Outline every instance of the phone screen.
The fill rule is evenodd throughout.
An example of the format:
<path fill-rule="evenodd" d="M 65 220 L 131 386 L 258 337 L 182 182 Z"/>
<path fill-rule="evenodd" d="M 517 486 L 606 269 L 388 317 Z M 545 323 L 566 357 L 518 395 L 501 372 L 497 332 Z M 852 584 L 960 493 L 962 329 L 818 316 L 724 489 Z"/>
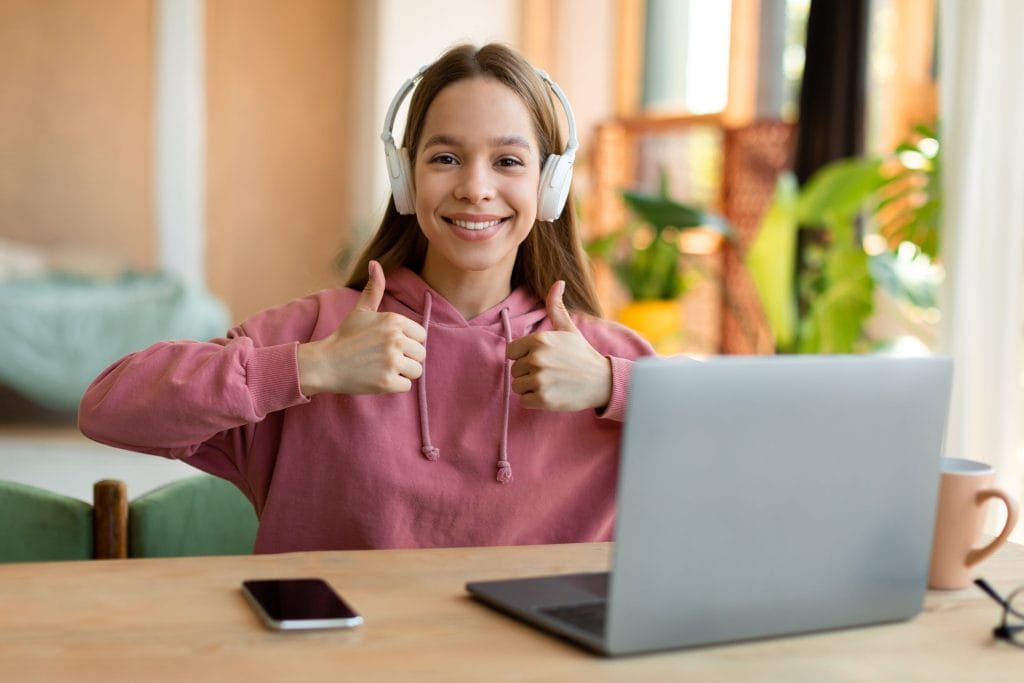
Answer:
<path fill-rule="evenodd" d="M 323 579 L 315 578 L 248 580 L 242 583 L 243 592 L 269 626 L 280 629 L 351 627 L 362 624 L 362 617 L 343 600 Z"/>

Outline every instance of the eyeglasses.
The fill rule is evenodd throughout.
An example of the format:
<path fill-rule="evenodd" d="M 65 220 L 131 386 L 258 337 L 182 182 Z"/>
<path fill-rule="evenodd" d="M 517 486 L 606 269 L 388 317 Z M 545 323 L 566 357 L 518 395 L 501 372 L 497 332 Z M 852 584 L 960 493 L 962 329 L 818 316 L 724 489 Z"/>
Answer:
<path fill-rule="evenodd" d="M 1024 648 L 1024 586 L 1013 591 L 1005 598 L 983 579 L 979 578 L 973 582 L 1000 604 L 1004 610 L 1001 624 L 993 629 L 994 637 L 1004 640 L 1018 647 Z"/>

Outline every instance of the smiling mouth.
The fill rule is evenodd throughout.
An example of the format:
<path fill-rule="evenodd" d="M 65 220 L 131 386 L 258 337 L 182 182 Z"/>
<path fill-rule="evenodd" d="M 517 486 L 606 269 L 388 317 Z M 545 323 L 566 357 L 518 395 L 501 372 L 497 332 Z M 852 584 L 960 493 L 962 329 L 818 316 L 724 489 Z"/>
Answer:
<path fill-rule="evenodd" d="M 478 222 L 447 218 L 443 218 L 446 222 L 466 230 L 475 231 L 481 231 L 498 225 L 509 220 L 509 216 L 504 218 Z"/>

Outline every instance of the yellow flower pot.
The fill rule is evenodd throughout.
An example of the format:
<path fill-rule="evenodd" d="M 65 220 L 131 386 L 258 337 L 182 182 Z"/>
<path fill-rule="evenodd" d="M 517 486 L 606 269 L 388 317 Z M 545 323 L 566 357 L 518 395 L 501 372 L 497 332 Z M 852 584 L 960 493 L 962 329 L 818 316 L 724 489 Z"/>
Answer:
<path fill-rule="evenodd" d="M 679 353 L 683 351 L 683 309 L 679 300 L 642 300 L 632 302 L 618 311 L 617 320 L 622 324 L 634 330 L 651 343 L 659 354 L 668 355 Z"/>

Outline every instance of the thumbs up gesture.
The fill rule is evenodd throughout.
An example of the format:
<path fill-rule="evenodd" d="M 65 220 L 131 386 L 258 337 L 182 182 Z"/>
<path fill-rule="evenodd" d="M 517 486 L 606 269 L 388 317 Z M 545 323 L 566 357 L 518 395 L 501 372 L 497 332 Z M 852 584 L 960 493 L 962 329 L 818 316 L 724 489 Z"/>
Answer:
<path fill-rule="evenodd" d="M 575 326 L 562 300 L 565 285 L 564 281 L 558 281 L 550 289 L 546 299 L 546 308 L 554 329 L 534 333 L 513 341 L 507 345 L 507 357 L 512 360 L 512 390 L 519 395 L 521 403 L 526 407 L 560 411 L 575 411 L 607 405 L 611 391 L 611 362 L 593 348 Z"/>
<path fill-rule="evenodd" d="M 372 260 L 369 265 L 369 279 L 355 307 L 329 337 L 300 345 L 298 351 L 300 389 L 308 396 L 318 393 L 368 394 L 404 392 L 411 390 L 412 380 L 421 377 L 425 351 L 426 331 L 422 326 L 399 314 L 377 311 L 385 292 L 385 277 L 380 264 Z"/>

